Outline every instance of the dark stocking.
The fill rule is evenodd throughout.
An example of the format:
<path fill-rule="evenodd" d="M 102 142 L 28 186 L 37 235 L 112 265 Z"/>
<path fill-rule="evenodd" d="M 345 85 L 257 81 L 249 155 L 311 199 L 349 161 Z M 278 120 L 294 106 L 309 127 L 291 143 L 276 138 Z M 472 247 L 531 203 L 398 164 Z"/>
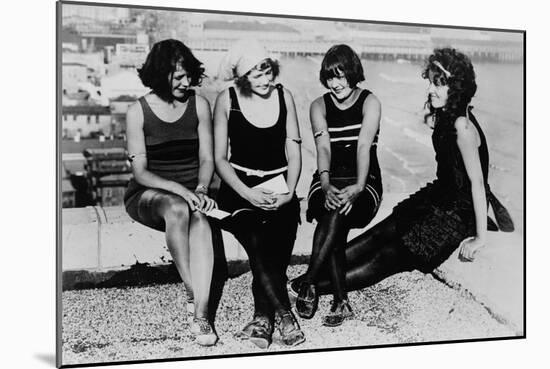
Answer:
<path fill-rule="evenodd" d="M 345 250 L 345 259 L 347 262 L 347 267 L 345 275 L 345 282 L 347 291 L 364 288 L 372 285 L 391 275 L 404 271 L 413 270 L 415 267 L 414 257 L 405 247 L 401 245 L 395 234 L 395 225 L 393 219 L 389 217 L 349 242 Z M 317 281 L 317 290 L 319 294 L 327 294 L 331 292 L 332 276 L 321 275 Z M 298 280 L 305 280 L 308 275 L 302 275 Z"/>
<path fill-rule="evenodd" d="M 287 310 L 289 306 L 281 298 L 281 290 L 280 283 L 284 286 L 284 282 L 279 281 L 281 278 L 277 272 L 279 263 L 275 261 L 273 266 L 269 256 L 275 251 L 282 251 L 274 249 L 270 240 L 270 233 L 266 224 L 259 219 L 256 212 L 243 211 L 235 216 L 231 221 L 231 231 L 244 248 L 247 253 L 253 277 L 252 289 L 254 298 L 255 308 L 255 314 L 271 317 L 277 311 Z"/>
<path fill-rule="evenodd" d="M 315 230 L 313 241 L 312 252 L 308 270 L 302 279 L 308 283 L 317 284 L 320 273 L 323 269 L 328 269 L 332 284 L 334 296 L 338 300 L 346 298 L 345 278 L 345 271 L 346 257 L 344 248 L 349 230 L 344 215 L 335 210 L 325 214 L 319 222 Z"/>

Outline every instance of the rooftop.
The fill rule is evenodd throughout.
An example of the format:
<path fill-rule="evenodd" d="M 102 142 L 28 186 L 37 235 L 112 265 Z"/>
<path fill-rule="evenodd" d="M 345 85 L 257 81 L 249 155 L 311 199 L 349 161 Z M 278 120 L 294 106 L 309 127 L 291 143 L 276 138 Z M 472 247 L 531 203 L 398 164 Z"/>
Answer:
<path fill-rule="evenodd" d="M 109 106 L 93 105 L 76 105 L 72 106 L 62 106 L 62 114 L 83 115 L 109 115 L 111 114 Z"/>
<path fill-rule="evenodd" d="M 293 33 L 299 33 L 296 29 L 279 23 L 268 23 L 255 21 L 253 22 L 236 21 L 234 22 L 230 21 L 212 20 L 208 20 L 210 21 L 205 21 L 203 26 L 204 30 L 223 30 L 246 31 L 280 32 Z"/>

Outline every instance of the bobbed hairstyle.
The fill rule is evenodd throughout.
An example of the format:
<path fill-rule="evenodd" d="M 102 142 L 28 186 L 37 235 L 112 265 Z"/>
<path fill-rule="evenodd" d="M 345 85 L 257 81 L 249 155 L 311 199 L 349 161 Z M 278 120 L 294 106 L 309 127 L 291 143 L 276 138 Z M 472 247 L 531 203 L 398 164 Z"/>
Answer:
<path fill-rule="evenodd" d="M 263 60 L 248 72 L 242 76 L 234 78 L 235 85 L 238 87 L 241 94 L 248 97 L 252 95 L 252 90 L 250 81 L 248 78 L 251 72 L 255 70 L 262 72 L 271 68 L 272 72 L 272 82 L 279 75 L 280 71 L 280 66 L 278 61 L 269 58 Z M 237 76 L 236 70 L 232 73 Z"/>
<path fill-rule="evenodd" d="M 349 45 L 342 44 L 331 46 L 325 55 L 321 64 L 320 75 L 320 81 L 325 88 L 328 88 L 327 80 L 336 77 L 340 77 L 344 76 L 352 88 L 356 87 L 357 84 L 365 80 L 363 68 L 360 59 Z"/>
<path fill-rule="evenodd" d="M 205 76 L 204 72 L 205 70 L 200 61 L 194 57 L 191 51 L 185 44 L 180 41 L 172 39 L 167 39 L 155 43 L 147 56 L 145 63 L 138 70 L 138 75 L 144 86 L 148 87 L 163 100 L 169 102 L 173 102 L 172 87 L 170 81 L 175 70 L 180 66 L 187 72 L 189 80 L 191 86 L 199 86 Z"/>
<path fill-rule="evenodd" d="M 454 123 L 457 118 L 465 113 L 472 99 L 476 92 L 477 88 L 474 69 L 469 57 L 453 48 L 435 48 L 433 54 L 429 56 L 426 64 L 422 72 L 422 77 L 429 80 L 437 86 L 448 86 L 448 97 L 445 106 L 437 109 L 432 106 L 429 94 L 425 106 L 429 108 L 429 113 L 425 117 L 425 123 L 430 118 L 437 118 L 440 114 L 445 113 L 450 117 L 449 121 Z"/>

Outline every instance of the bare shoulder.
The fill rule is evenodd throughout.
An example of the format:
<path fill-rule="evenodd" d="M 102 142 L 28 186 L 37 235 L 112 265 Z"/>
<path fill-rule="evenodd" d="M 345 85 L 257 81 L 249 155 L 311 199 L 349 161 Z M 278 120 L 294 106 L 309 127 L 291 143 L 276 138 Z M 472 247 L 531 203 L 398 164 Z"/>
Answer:
<path fill-rule="evenodd" d="M 479 144 L 479 134 L 475 126 L 470 120 L 463 116 L 456 118 L 454 125 L 457 133 L 457 141 L 465 143 Z"/>
<path fill-rule="evenodd" d="M 317 110 L 325 112 L 325 104 L 323 96 L 320 96 L 313 100 L 313 101 L 311 104 L 310 109 L 313 111 L 317 111 Z"/>
<path fill-rule="evenodd" d="M 197 110 L 201 111 L 205 111 L 210 109 L 210 104 L 208 100 L 204 97 L 201 95 L 196 94 L 196 104 Z"/>
<path fill-rule="evenodd" d="M 127 111 L 127 118 L 128 124 L 134 124 L 132 125 L 138 124 L 143 121 L 143 113 L 140 102 L 136 101 L 130 105 Z"/>
<path fill-rule="evenodd" d="M 220 92 L 216 98 L 215 106 L 221 105 L 222 106 L 227 106 L 227 104 L 229 100 L 229 89 L 227 88 Z"/>
<path fill-rule="evenodd" d="M 381 105 L 380 101 L 376 95 L 372 93 L 370 93 L 366 98 L 363 104 L 364 109 L 365 108 L 372 109 L 380 109 L 381 107 Z"/>

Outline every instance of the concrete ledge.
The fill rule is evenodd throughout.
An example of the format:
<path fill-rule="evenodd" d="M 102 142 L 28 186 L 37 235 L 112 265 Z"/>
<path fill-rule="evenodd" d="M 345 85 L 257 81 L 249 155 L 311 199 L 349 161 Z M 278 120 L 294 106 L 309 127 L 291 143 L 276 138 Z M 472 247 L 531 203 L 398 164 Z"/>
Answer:
<path fill-rule="evenodd" d="M 490 232 L 488 236 L 488 245 L 483 249 L 479 251 L 474 262 L 463 262 L 458 259 L 458 250 L 444 263 L 433 273 L 452 287 L 462 289 L 468 292 L 480 303 L 498 320 L 508 325 L 519 335 L 524 335 L 524 246 L 522 235 L 515 233 Z"/>
<path fill-rule="evenodd" d="M 62 255 L 63 289 L 138 285 L 179 281 L 179 277 L 172 264 L 163 233 L 148 228 L 130 219 L 122 207 L 89 207 L 85 208 L 62 209 Z M 458 258 L 458 251 L 435 271 L 434 275 L 452 287 L 463 290 L 485 306 L 496 318 L 512 327 L 519 336 L 524 334 L 524 291 L 523 268 L 524 248 L 523 235 L 518 233 L 488 232 L 488 246 L 479 252 L 474 262 L 461 262 Z M 221 231 L 223 241 L 222 256 L 227 263 L 229 277 L 248 271 L 246 252 L 230 233 Z M 302 213 L 303 222 L 299 228 L 293 254 L 292 263 L 307 263 L 310 254 L 314 225 L 306 222 Z M 379 212 L 367 229 L 387 216 L 395 204 L 405 198 L 407 194 L 390 194 L 384 196 Z M 365 230 L 350 231 L 350 239 Z"/>
<path fill-rule="evenodd" d="M 162 265 L 172 260 L 165 241 L 164 233 L 151 229 L 136 222 L 129 217 L 123 207 L 97 207 L 62 209 L 62 271 L 86 270 L 92 272 L 104 272 L 115 269 L 127 268 L 137 263 L 147 263 L 151 265 Z M 302 204 L 302 218 L 303 222 L 299 227 L 293 253 L 295 255 L 309 255 L 311 251 L 311 241 L 315 225 L 305 221 L 305 204 Z M 247 259 L 245 251 L 231 233 L 222 231 L 225 254 L 228 261 L 243 260 Z M 405 193 L 386 196 L 376 217 L 366 229 L 385 217 L 389 214 L 396 203 L 406 197 Z M 350 232 L 349 238 L 353 238 L 365 230 L 357 229 Z"/>

